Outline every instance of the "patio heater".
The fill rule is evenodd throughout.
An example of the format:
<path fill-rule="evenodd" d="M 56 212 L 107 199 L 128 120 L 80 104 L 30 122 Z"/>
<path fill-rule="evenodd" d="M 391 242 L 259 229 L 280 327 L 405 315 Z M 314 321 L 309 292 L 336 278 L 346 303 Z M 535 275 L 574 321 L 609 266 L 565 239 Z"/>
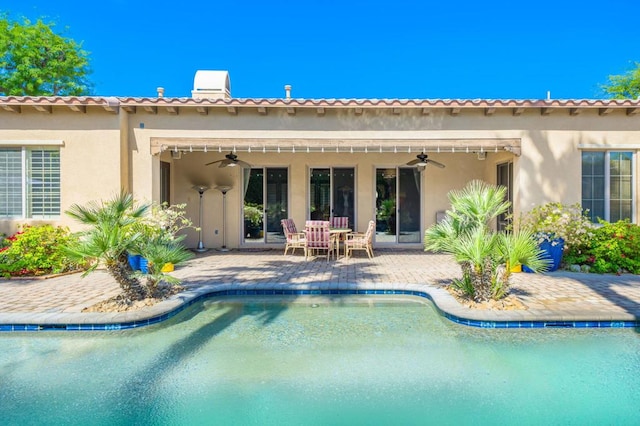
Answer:
<path fill-rule="evenodd" d="M 222 205 L 223 213 L 223 217 L 222 232 L 223 242 L 222 247 L 218 250 L 224 252 L 230 251 L 226 246 L 226 237 L 225 233 L 226 223 L 226 196 L 227 192 L 233 188 L 230 186 L 218 186 L 215 188 L 222 193 L 223 197 L 223 207 Z"/>
<path fill-rule="evenodd" d="M 209 187 L 205 185 L 195 185 L 191 188 L 195 190 L 199 193 L 199 240 L 197 246 L 195 250 L 197 252 L 204 252 L 208 250 L 204 246 L 202 239 L 202 228 L 203 206 L 203 193 L 209 189 Z"/>

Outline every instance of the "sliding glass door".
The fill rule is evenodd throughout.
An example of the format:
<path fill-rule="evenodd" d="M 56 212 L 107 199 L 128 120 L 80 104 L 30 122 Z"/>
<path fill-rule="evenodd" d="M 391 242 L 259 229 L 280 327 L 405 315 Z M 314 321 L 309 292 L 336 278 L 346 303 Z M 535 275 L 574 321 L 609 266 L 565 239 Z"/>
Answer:
<path fill-rule="evenodd" d="M 417 168 L 378 168 L 376 172 L 376 243 L 419 243 L 421 239 L 421 174 Z"/>
<path fill-rule="evenodd" d="M 253 168 L 244 170 L 244 207 L 243 236 L 244 242 L 248 244 L 263 243 L 281 243 L 285 241 L 280 220 L 288 217 L 288 170 L 284 168 Z"/>
<path fill-rule="evenodd" d="M 349 225 L 352 229 L 356 229 L 355 224 L 355 199 L 354 184 L 355 168 L 315 168 L 310 170 L 310 188 L 309 193 L 310 197 L 309 216 L 311 220 L 328 220 L 332 217 L 349 217 Z"/>

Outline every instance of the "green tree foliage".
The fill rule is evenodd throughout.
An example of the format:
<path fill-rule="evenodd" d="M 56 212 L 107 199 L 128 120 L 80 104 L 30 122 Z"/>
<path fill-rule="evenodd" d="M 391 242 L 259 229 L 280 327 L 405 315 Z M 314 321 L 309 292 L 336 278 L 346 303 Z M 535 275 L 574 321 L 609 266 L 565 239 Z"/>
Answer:
<path fill-rule="evenodd" d="M 0 95 L 11 96 L 77 96 L 90 94 L 91 84 L 87 78 L 90 71 L 87 51 L 82 50 L 81 45 L 71 39 L 55 33 L 52 29 L 55 23 L 46 23 L 39 19 L 34 23 L 25 18 L 21 21 L 11 21 L 6 15 L 0 15 Z"/>
<path fill-rule="evenodd" d="M 634 68 L 621 75 L 610 75 L 608 83 L 601 86 L 602 89 L 607 96 L 613 99 L 640 99 L 640 62 L 636 62 Z"/>

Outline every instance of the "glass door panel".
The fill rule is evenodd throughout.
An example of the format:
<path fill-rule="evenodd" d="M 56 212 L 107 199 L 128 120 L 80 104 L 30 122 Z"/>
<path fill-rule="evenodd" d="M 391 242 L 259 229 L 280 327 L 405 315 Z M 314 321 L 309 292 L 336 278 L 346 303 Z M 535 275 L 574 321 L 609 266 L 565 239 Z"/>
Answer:
<path fill-rule="evenodd" d="M 282 228 L 281 220 L 288 217 L 288 170 L 285 168 L 266 168 L 266 203 L 265 207 L 266 219 L 266 242 L 271 243 L 284 243 L 285 239 Z"/>
<path fill-rule="evenodd" d="M 332 183 L 333 189 L 332 216 L 337 217 L 349 217 L 349 227 L 355 229 L 354 190 L 354 168 L 334 168 L 332 178 L 333 176 Z"/>
<path fill-rule="evenodd" d="M 393 243 L 396 242 L 396 194 L 397 178 L 395 167 L 388 169 L 376 169 L 376 242 L 389 242 Z"/>
<path fill-rule="evenodd" d="M 506 163 L 498 164 L 497 169 L 497 185 L 507 187 L 506 197 L 506 201 L 513 202 L 512 191 L 513 167 L 513 163 L 510 162 Z M 510 219 L 512 212 L 512 205 L 507 212 L 499 215 L 497 219 L 497 230 L 505 230 L 510 223 Z"/>
<path fill-rule="evenodd" d="M 310 184 L 309 193 L 310 199 L 309 214 L 310 220 L 330 220 L 331 217 L 349 217 L 349 228 L 356 229 L 355 218 L 355 168 L 317 168 L 310 171 Z"/>
<path fill-rule="evenodd" d="M 327 169 L 312 169 L 310 179 L 310 220 L 329 220 L 331 212 L 330 206 L 331 202 L 330 178 L 331 174 L 330 169 L 326 168 Z"/>
<path fill-rule="evenodd" d="M 398 168 L 399 185 L 397 205 L 398 204 L 398 243 L 419 243 L 421 240 L 421 213 L 420 190 L 421 178 L 421 174 L 418 168 Z"/>
<path fill-rule="evenodd" d="M 254 168 L 245 171 L 245 185 L 243 230 L 244 242 L 248 244 L 261 243 L 278 243 L 285 242 L 280 220 L 288 216 L 288 170 L 284 168 Z"/>
<path fill-rule="evenodd" d="M 171 204 L 171 195 L 170 191 L 171 175 L 171 164 L 167 162 L 161 161 L 160 164 L 160 202 L 163 203 Z"/>
<path fill-rule="evenodd" d="M 245 179 L 249 179 L 245 183 L 243 234 L 245 243 L 265 243 L 263 228 L 264 198 L 264 170 L 261 168 L 254 168 L 249 171 L 245 169 Z"/>
<path fill-rule="evenodd" d="M 376 243 L 419 243 L 421 239 L 421 175 L 418 168 L 382 168 L 376 170 Z"/>

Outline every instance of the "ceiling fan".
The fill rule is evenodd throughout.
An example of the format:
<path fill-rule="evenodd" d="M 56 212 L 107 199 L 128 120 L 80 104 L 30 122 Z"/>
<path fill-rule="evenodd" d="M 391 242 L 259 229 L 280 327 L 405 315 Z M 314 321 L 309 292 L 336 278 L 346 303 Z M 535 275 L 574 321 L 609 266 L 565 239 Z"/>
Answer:
<path fill-rule="evenodd" d="M 230 154 L 225 155 L 224 159 L 211 162 L 204 165 L 209 165 L 217 163 L 220 163 L 219 168 L 229 167 L 233 167 L 238 166 L 246 168 L 251 168 L 252 166 L 248 163 L 244 161 L 238 159 L 237 155 L 232 152 L 228 153 Z"/>
<path fill-rule="evenodd" d="M 446 166 L 445 165 L 434 160 L 432 160 L 428 159 L 428 155 L 423 152 L 416 156 L 417 158 L 406 163 L 407 165 L 411 166 L 415 165 L 418 167 L 423 168 L 427 166 L 428 164 L 432 164 L 440 168 L 444 168 Z"/>

